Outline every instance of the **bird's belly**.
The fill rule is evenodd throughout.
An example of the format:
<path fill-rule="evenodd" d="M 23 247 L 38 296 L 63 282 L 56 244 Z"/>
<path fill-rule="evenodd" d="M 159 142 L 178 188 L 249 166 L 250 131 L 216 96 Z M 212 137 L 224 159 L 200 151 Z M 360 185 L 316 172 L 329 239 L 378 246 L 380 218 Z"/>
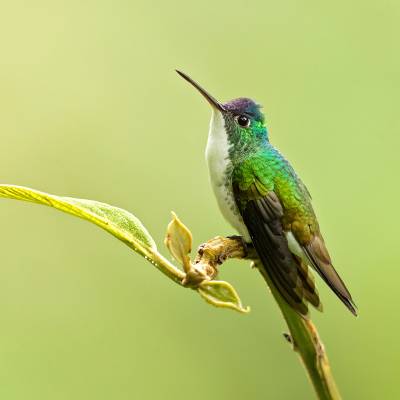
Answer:
<path fill-rule="evenodd" d="M 219 208 L 225 219 L 229 222 L 232 227 L 238 231 L 241 236 L 248 242 L 252 241 L 251 240 L 248 231 L 243 221 L 235 202 L 233 195 L 232 189 L 230 184 L 221 184 L 220 180 L 216 179 L 215 174 L 210 173 L 210 177 L 212 186 Z"/>

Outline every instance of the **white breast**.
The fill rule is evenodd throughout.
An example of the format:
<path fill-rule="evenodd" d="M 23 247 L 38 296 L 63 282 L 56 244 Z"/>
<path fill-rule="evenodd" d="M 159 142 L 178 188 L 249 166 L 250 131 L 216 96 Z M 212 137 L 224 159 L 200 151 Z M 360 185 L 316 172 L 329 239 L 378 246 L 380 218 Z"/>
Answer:
<path fill-rule="evenodd" d="M 226 220 L 243 236 L 246 241 L 250 241 L 250 237 L 237 208 L 233 196 L 231 182 L 228 174 L 231 166 L 229 155 L 229 145 L 225 128 L 225 122 L 222 114 L 218 111 L 213 111 L 212 117 L 210 123 L 210 127 L 206 151 L 206 158 L 208 165 L 211 184 L 220 209 Z"/>

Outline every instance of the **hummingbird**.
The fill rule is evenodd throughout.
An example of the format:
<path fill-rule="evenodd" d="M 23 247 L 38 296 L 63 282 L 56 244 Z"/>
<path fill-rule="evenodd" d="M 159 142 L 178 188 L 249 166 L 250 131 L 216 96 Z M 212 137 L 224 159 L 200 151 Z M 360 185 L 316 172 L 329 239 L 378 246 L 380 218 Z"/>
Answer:
<path fill-rule="evenodd" d="M 259 104 L 249 98 L 238 98 L 225 103 L 221 103 L 184 72 L 176 70 L 179 75 L 197 89 L 211 106 L 212 112 L 206 149 L 206 156 L 212 188 L 222 215 L 241 236 L 247 244 L 254 247 L 266 274 L 279 293 L 290 306 L 302 316 L 307 317 L 309 303 L 322 312 L 322 305 L 309 267 L 316 271 L 350 311 L 356 316 L 357 309 L 349 291 L 334 268 L 319 227 L 318 221 L 312 206 L 310 193 L 289 162 L 270 141 L 264 115 Z"/>

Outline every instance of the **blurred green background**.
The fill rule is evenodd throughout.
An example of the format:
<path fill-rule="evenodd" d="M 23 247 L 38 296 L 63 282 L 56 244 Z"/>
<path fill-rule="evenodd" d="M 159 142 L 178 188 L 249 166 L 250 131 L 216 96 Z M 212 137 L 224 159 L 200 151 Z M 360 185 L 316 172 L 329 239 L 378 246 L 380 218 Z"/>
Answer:
<path fill-rule="evenodd" d="M 336 265 L 351 290 L 361 313 L 356 320 L 324 285 L 318 281 L 326 312 L 314 314 L 342 394 L 347 399 L 399 399 L 399 260 L 398 227 L 399 167 L 400 3 L 395 1 L 263 1 L 247 3 L 233 1 L 169 2 L 131 1 L 24 1 L 2 2 L 0 17 L 0 82 L 1 182 L 19 184 L 58 194 L 99 200 L 134 211 L 152 233 L 160 246 L 173 209 L 193 231 L 196 246 L 217 234 L 233 234 L 220 215 L 210 189 L 204 155 L 210 111 L 206 102 L 173 71 L 181 67 L 221 100 L 247 95 L 264 104 L 272 140 L 290 159 L 312 193 L 322 228 Z M 286 327 L 261 277 L 245 263 L 231 262 L 223 267 L 222 277 L 233 283 L 252 312 L 247 316 L 210 307 L 192 292 L 179 288 L 122 244 L 91 224 L 44 207 L 1 199 L 0 360 L 0 398 L 9 400 L 52 399 L 311 399 L 314 395 L 298 359 L 281 337 Z"/>

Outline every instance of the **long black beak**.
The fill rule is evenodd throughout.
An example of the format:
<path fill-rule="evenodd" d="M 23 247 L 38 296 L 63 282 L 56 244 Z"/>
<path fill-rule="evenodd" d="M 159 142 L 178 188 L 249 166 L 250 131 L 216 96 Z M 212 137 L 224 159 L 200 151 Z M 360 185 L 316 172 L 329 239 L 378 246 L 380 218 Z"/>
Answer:
<path fill-rule="evenodd" d="M 175 71 L 184 79 L 197 89 L 205 98 L 210 104 L 213 107 L 217 109 L 222 112 L 226 111 L 222 104 L 219 102 L 204 89 L 196 82 L 183 72 L 178 70 Z"/>

